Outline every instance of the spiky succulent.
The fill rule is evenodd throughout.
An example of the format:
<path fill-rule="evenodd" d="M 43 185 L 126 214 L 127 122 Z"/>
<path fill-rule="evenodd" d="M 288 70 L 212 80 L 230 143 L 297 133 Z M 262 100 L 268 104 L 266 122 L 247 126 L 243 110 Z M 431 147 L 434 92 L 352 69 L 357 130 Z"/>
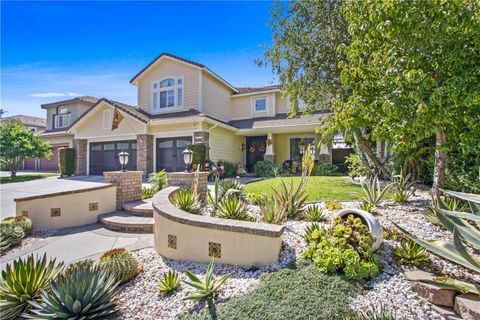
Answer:
<path fill-rule="evenodd" d="M 24 231 L 21 226 L 13 224 L 2 224 L 0 227 L 0 252 L 4 253 L 3 252 L 16 245 L 20 243 L 21 240 L 25 235 Z"/>
<path fill-rule="evenodd" d="M 85 260 L 78 261 L 69 265 L 66 271 L 66 273 L 71 273 L 79 269 L 89 269 L 94 267 L 95 263 L 93 260 L 89 259 L 85 259 Z"/>
<path fill-rule="evenodd" d="M 265 196 L 263 202 L 259 205 L 261 214 L 262 216 L 262 220 L 267 223 L 279 224 L 285 221 L 287 217 L 283 207 L 278 201 L 275 196 Z"/>
<path fill-rule="evenodd" d="M 50 284 L 49 290 L 42 289 L 40 294 L 41 298 L 41 302 L 30 302 L 33 308 L 31 311 L 32 315 L 26 317 L 33 319 L 86 319 L 100 319 L 105 318 L 116 312 L 115 307 L 112 301 L 118 285 L 114 275 L 108 275 L 104 272 L 96 268 L 84 267 L 80 267 L 75 270 L 60 276 Z"/>
<path fill-rule="evenodd" d="M 385 196 L 393 186 L 392 184 L 387 184 L 385 187 L 381 188 L 380 183 L 376 176 L 371 179 L 365 180 L 366 179 L 361 180 L 361 185 L 363 193 L 356 193 L 357 197 L 362 201 L 361 209 L 367 211 L 374 214 L 377 207 Z"/>
<path fill-rule="evenodd" d="M 184 281 L 187 285 L 195 289 L 196 293 L 188 295 L 185 299 L 188 300 L 209 301 L 213 300 L 215 294 L 220 287 L 230 276 L 230 274 L 224 274 L 219 280 L 215 279 L 213 275 L 214 267 L 214 263 L 212 259 L 208 266 L 207 270 L 203 278 L 198 277 L 187 269 L 184 270 L 185 273 L 189 280 L 190 281 Z"/>
<path fill-rule="evenodd" d="M 324 220 L 324 214 L 321 208 L 317 205 L 312 205 L 308 207 L 305 212 L 305 216 L 307 221 L 316 222 L 320 222 Z"/>
<path fill-rule="evenodd" d="M 101 269 L 108 275 L 114 275 L 116 281 L 121 283 L 126 282 L 134 278 L 138 274 L 139 270 L 139 263 L 135 255 L 126 249 L 122 248 L 113 249 L 104 253 L 96 263 L 95 265 Z"/>
<path fill-rule="evenodd" d="M 174 271 L 169 270 L 168 272 L 164 274 L 163 278 L 160 282 L 158 288 L 159 293 L 166 295 L 171 293 L 176 290 L 180 287 L 180 278 L 178 273 Z"/>
<path fill-rule="evenodd" d="M 201 204 L 198 196 L 189 188 L 182 188 L 172 196 L 171 201 L 173 205 L 182 210 L 186 211 L 190 213 L 197 213 L 200 208 Z"/>
<path fill-rule="evenodd" d="M 396 261 L 400 264 L 408 264 L 416 266 L 423 266 L 429 262 L 429 256 L 425 248 L 424 248 L 415 242 L 410 239 L 401 241 L 400 246 L 394 249 L 393 255 Z"/>
<path fill-rule="evenodd" d="M 2 273 L 2 281 L 0 281 L 0 319 L 16 319 L 23 313 L 27 312 L 31 307 L 29 303 L 40 300 L 40 291 L 48 286 L 52 280 L 56 278 L 63 270 L 63 263 L 56 263 L 55 259 L 47 261 L 46 253 L 42 258 L 34 257 L 32 253 L 26 258 L 20 258 L 12 263 L 8 263 Z"/>
<path fill-rule="evenodd" d="M 0 224 L 0 226 L 9 225 L 17 226 L 21 228 L 22 228 L 23 231 L 25 235 L 29 235 L 32 233 L 33 225 L 32 221 L 28 218 L 23 216 L 18 216 L 16 217 L 8 217 L 2 220 Z"/>
<path fill-rule="evenodd" d="M 238 181 L 234 179 L 226 179 L 221 182 L 219 186 L 219 195 L 220 199 L 223 199 L 227 197 L 233 196 L 238 197 L 244 199 L 246 196 L 245 190 L 245 186 Z"/>
<path fill-rule="evenodd" d="M 226 197 L 220 204 L 218 210 L 218 217 L 226 219 L 230 219 L 246 221 L 252 221 L 253 219 L 248 213 L 246 205 L 243 199 L 235 197 Z"/>
<path fill-rule="evenodd" d="M 305 203 L 307 199 L 306 189 L 308 178 L 306 177 L 302 177 L 298 185 L 294 185 L 292 178 L 288 185 L 282 178 L 279 190 L 272 189 L 274 195 L 281 206 L 281 210 L 285 212 L 285 213 L 289 219 L 298 219 L 303 213 L 305 209 Z"/>

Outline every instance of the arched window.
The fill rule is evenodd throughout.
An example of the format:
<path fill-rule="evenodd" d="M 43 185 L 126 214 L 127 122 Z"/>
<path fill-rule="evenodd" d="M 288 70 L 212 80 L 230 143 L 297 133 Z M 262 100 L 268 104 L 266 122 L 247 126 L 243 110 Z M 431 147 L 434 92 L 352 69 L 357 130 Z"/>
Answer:
<path fill-rule="evenodd" d="M 69 126 L 70 124 L 70 113 L 68 107 L 64 106 L 60 106 L 57 110 L 57 114 L 54 115 L 54 128 L 65 128 Z"/>
<path fill-rule="evenodd" d="M 179 108 L 183 107 L 183 78 L 179 77 L 176 78 L 170 77 L 152 83 L 152 106 L 153 111 L 159 111 L 166 110 L 169 108 Z"/>

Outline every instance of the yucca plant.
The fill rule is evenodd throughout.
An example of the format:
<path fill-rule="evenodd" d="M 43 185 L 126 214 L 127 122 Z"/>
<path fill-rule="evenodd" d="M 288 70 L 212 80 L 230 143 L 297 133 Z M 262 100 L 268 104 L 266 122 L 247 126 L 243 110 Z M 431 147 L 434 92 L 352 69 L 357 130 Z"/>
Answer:
<path fill-rule="evenodd" d="M 104 253 L 96 263 L 95 265 L 101 269 L 107 274 L 115 277 L 117 281 L 121 283 L 126 282 L 134 278 L 139 272 L 139 263 L 137 259 L 133 253 L 124 248 L 119 248 L 117 249 L 113 249 Z"/>
<path fill-rule="evenodd" d="M 371 179 L 365 179 L 361 180 L 361 186 L 364 193 L 355 193 L 362 202 L 361 209 L 371 213 L 375 213 L 375 211 L 380 202 L 391 188 L 392 186 L 391 184 L 387 184 L 384 188 L 381 188 L 380 183 L 377 176 L 376 176 Z"/>
<path fill-rule="evenodd" d="M 171 200 L 174 205 L 175 206 L 180 209 L 186 211 L 190 213 L 195 213 L 199 211 L 201 204 L 198 195 L 193 192 L 190 188 L 181 188 L 178 192 L 174 194 Z"/>
<path fill-rule="evenodd" d="M 282 206 L 282 211 L 284 211 L 289 219 L 298 219 L 305 209 L 305 203 L 307 198 L 306 189 L 306 185 L 308 180 L 308 176 L 302 176 L 298 186 L 294 186 L 293 179 L 290 180 L 290 184 L 288 186 L 283 179 L 281 181 L 280 190 L 272 189 L 273 193 L 276 198 L 278 203 Z"/>
<path fill-rule="evenodd" d="M 419 267 L 425 265 L 429 263 L 429 256 L 425 248 L 410 239 L 401 241 L 400 246 L 395 248 L 393 252 L 394 259 L 400 264 L 413 265 Z"/>
<path fill-rule="evenodd" d="M 95 268 L 83 268 L 81 267 L 71 272 L 61 275 L 55 280 L 50 283 L 50 289 L 41 289 L 41 301 L 37 302 L 30 302 L 33 308 L 31 311 L 32 315 L 28 315 L 27 318 L 34 319 L 96 319 L 102 319 L 111 315 L 116 312 L 115 307 L 112 301 L 117 289 L 118 283 L 113 275 L 108 275 L 100 270 Z"/>
<path fill-rule="evenodd" d="M 393 176 L 393 181 L 391 185 L 392 191 L 392 198 L 396 203 L 404 202 L 408 201 L 410 197 L 414 194 L 415 191 L 414 186 L 416 181 L 410 181 L 412 176 L 408 173 L 405 177 L 402 170 L 401 170 L 399 175 Z"/>
<path fill-rule="evenodd" d="M 324 214 L 321 208 L 317 205 L 312 205 L 306 208 L 305 215 L 307 221 L 316 222 L 320 222 L 324 220 L 325 218 Z"/>
<path fill-rule="evenodd" d="M 220 218 L 237 220 L 248 221 L 254 221 L 253 217 L 249 216 L 247 208 L 245 203 L 242 199 L 235 197 L 226 197 L 220 204 L 218 210 L 218 217 Z"/>
<path fill-rule="evenodd" d="M 63 270 L 63 263 L 56 263 L 55 259 L 47 261 L 46 253 L 42 258 L 34 257 L 32 253 L 26 258 L 20 258 L 12 263 L 8 263 L 2 273 L 2 281 L 0 281 L 0 319 L 4 320 L 17 318 L 22 314 L 28 311 L 31 307 L 29 303 L 41 299 L 40 291 L 48 286 L 52 280 L 56 278 Z"/>
<path fill-rule="evenodd" d="M 280 224 L 286 220 L 286 215 L 283 206 L 279 204 L 277 200 L 273 195 L 269 197 L 265 197 L 263 202 L 260 206 L 261 216 L 262 214 L 262 220 L 267 223 L 276 224 Z"/>
<path fill-rule="evenodd" d="M 182 281 L 186 284 L 196 290 L 196 292 L 187 296 L 184 300 L 210 301 L 212 301 L 217 291 L 225 282 L 230 276 L 230 274 L 226 274 L 219 278 L 220 279 L 215 279 L 213 274 L 214 268 L 214 263 L 213 258 L 208 266 L 204 277 L 200 278 L 187 269 L 184 270 L 185 273 L 189 280 L 187 281 Z"/>
<path fill-rule="evenodd" d="M 178 289 L 180 286 L 180 277 L 178 273 L 174 271 L 169 270 L 168 272 L 164 274 L 163 278 L 160 282 L 158 288 L 159 293 L 165 295 L 167 295 Z"/>

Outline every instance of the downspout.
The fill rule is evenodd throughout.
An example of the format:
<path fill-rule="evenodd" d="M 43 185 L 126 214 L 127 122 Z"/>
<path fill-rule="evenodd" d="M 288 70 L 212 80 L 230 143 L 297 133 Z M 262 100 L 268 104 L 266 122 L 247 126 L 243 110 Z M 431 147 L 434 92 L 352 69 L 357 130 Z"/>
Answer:
<path fill-rule="evenodd" d="M 210 162 L 211 161 L 210 156 L 210 144 L 211 134 L 211 130 L 217 127 L 218 126 L 218 122 L 214 122 L 216 123 L 212 126 L 208 128 L 209 137 L 207 147 L 207 154 L 208 152 L 207 157 Z"/>

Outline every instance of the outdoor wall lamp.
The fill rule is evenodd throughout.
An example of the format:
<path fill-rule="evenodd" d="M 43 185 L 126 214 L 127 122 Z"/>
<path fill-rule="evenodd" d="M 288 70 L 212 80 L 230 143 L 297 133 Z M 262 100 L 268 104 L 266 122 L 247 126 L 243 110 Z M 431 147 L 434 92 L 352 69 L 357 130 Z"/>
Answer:
<path fill-rule="evenodd" d="M 129 154 L 123 150 L 118 155 L 119 161 L 121 165 L 121 169 L 124 173 L 126 170 L 126 166 L 128 162 L 129 158 Z"/>
<path fill-rule="evenodd" d="M 305 143 L 302 138 L 298 144 L 300 153 L 302 156 L 305 152 Z"/>
<path fill-rule="evenodd" d="M 183 159 L 185 163 L 186 167 L 185 168 L 185 172 L 189 172 L 189 168 L 192 162 L 193 158 L 193 152 L 187 148 L 182 152 L 183 155 Z"/>

